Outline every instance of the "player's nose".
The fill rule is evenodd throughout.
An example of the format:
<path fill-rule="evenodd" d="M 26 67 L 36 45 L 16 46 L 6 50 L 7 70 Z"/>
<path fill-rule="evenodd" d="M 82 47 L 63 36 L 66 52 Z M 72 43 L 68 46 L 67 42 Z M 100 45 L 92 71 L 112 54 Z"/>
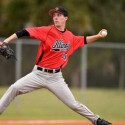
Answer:
<path fill-rule="evenodd" d="M 56 14 L 54 17 L 53 15 L 53 19 L 56 19 L 54 20 L 58 19 L 58 17 Z"/>

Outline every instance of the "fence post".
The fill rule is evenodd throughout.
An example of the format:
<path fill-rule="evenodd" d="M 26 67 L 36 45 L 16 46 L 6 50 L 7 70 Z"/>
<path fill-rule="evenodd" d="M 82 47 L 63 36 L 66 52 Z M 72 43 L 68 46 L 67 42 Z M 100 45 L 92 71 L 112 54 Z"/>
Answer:
<path fill-rule="evenodd" d="M 16 43 L 16 57 L 17 59 L 15 67 L 15 80 L 19 80 L 17 79 L 21 78 L 21 73 L 22 65 L 21 67 L 22 55 L 22 40 L 17 40 L 19 41 L 16 41 L 15 45 Z"/>
<path fill-rule="evenodd" d="M 84 90 L 87 86 L 87 46 L 85 46 L 82 48 L 81 61 L 81 88 L 84 88 Z"/>

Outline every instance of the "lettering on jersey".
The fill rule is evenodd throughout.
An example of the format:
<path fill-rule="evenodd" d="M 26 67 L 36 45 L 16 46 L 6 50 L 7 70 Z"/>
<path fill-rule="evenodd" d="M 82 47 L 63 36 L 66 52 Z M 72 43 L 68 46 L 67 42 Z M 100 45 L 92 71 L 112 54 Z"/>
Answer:
<path fill-rule="evenodd" d="M 64 43 L 64 41 L 62 40 L 56 40 L 54 44 L 52 46 L 52 50 L 57 51 L 65 51 L 69 49 L 70 47 L 70 43 Z"/>

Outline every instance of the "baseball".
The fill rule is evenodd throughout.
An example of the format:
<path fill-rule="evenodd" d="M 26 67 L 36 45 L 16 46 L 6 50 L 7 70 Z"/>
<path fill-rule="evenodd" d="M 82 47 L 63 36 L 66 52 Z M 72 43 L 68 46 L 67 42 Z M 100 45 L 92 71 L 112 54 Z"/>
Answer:
<path fill-rule="evenodd" d="M 101 34 L 103 37 L 107 36 L 107 30 L 102 30 Z"/>

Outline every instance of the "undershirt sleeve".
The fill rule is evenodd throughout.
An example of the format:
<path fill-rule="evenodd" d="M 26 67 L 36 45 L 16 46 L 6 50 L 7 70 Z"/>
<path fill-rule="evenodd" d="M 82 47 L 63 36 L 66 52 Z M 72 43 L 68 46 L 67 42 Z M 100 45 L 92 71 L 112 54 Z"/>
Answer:
<path fill-rule="evenodd" d="M 28 32 L 24 29 L 23 30 L 17 31 L 16 34 L 18 38 L 25 36 L 30 36 Z"/>
<path fill-rule="evenodd" d="M 86 36 L 84 36 L 84 44 L 87 44 Z"/>

